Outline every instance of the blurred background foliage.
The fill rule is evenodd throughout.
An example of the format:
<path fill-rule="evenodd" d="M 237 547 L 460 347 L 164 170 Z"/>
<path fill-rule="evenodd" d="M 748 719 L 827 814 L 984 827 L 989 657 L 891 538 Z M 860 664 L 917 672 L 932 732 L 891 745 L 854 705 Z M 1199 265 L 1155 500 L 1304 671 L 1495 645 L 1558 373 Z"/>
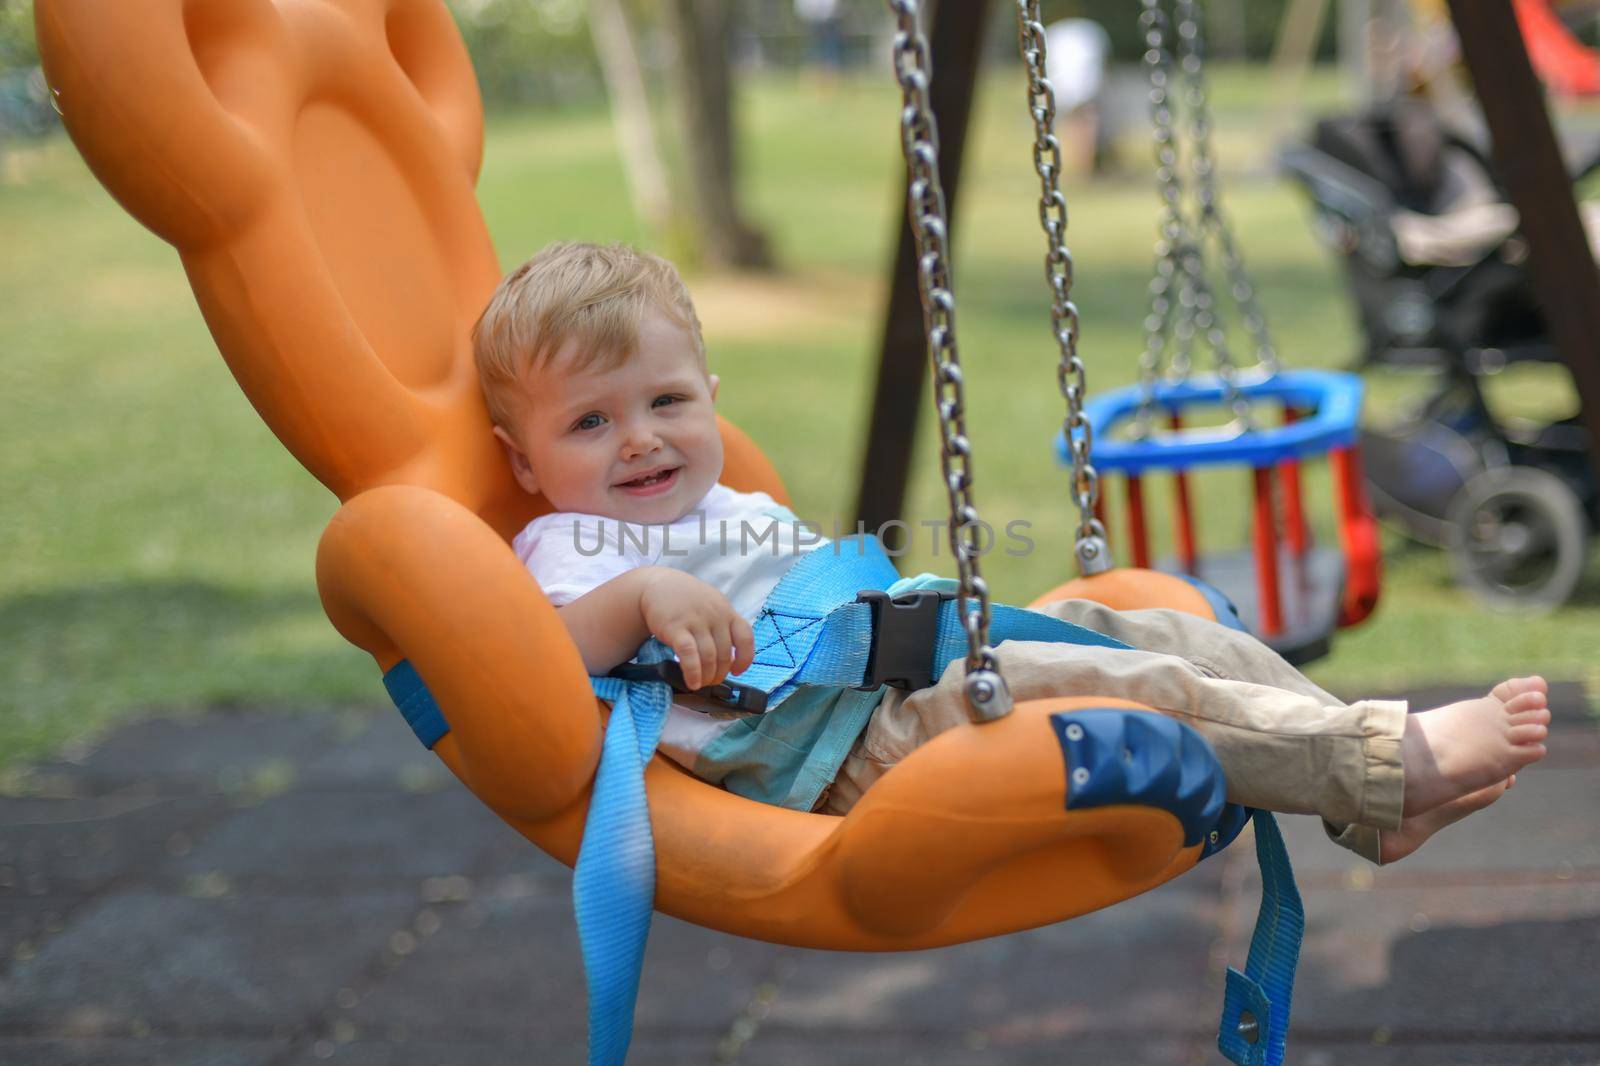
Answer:
<path fill-rule="evenodd" d="M 4 142 L 9 138 L 40 136 L 55 128 L 57 124 L 48 100 L 48 92 L 38 68 L 38 55 L 32 26 L 32 0 L 0 0 L 0 154 L 4 153 Z"/>
<path fill-rule="evenodd" d="M 0 0 L 0 72 L 29 68 L 37 64 L 38 59 L 32 24 L 32 0 Z"/>
<path fill-rule="evenodd" d="M 501 108 L 514 105 L 559 105 L 578 100 L 600 100 L 602 83 L 586 21 L 584 0 L 450 0 L 449 5 L 473 59 L 486 105 Z M 655 16 L 655 4 L 636 4 L 630 14 L 642 19 Z"/>
<path fill-rule="evenodd" d="M 602 91 L 600 73 L 585 23 L 583 0 L 448 0 L 474 59 L 486 103 L 490 108 L 600 98 Z M 807 29 L 791 0 L 741 0 L 736 5 L 735 57 L 746 65 L 796 67 L 807 60 Z M 1290 0 L 1214 0 L 1207 7 L 1210 46 L 1219 59 L 1266 59 Z M 1072 16 L 1100 21 L 1111 37 L 1115 60 L 1136 61 L 1143 47 L 1132 0 L 1047 0 L 1042 6 L 1047 22 Z M 887 26 L 880 0 L 843 0 L 838 11 L 846 67 L 872 62 L 874 41 L 886 41 Z M 663 5 L 653 0 L 631 0 L 625 5 L 639 39 L 643 64 L 659 74 L 674 58 Z M 989 49 L 1009 56 L 1014 51 L 1011 4 L 993 4 L 996 29 L 989 36 Z M 1317 58 L 1332 58 L 1335 45 L 1335 20 L 1329 19 L 1320 35 Z"/>
<path fill-rule="evenodd" d="M 490 110 L 603 101 L 604 87 L 586 20 L 586 0 L 447 0 L 474 61 L 485 104 Z M 37 136 L 55 127 L 42 79 L 37 74 L 38 57 L 32 26 L 33 0 L 0 0 L 0 137 Z M 791 0 L 737 0 L 735 58 L 743 65 L 793 67 L 807 60 L 807 31 Z M 1289 0 L 1215 0 L 1207 6 L 1211 47 L 1220 59 L 1266 58 Z M 1136 60 L 1143 43 L 1128 0 L 1048 0 L 1042 5 L 1047 20 L 1080 16 L 1101 22 L 1110 35 L 1116 60 Z M 663 4 L 659 0 L 627 0 L 625 7 L 638 40 L 642 66 L 662 78 L 676 55 Z M 838 11 L 846 67 L 871 62 L 874 42 L 885 38 L 886 24 L 879 0 L 843 0 Z M 991 50 L 1011 53 L 1010 4 L 995 4 Z M 1335 44 L 1334 20 L 1327 20 L 1318 45 L 1318 58 L 1331 58 Z"/>

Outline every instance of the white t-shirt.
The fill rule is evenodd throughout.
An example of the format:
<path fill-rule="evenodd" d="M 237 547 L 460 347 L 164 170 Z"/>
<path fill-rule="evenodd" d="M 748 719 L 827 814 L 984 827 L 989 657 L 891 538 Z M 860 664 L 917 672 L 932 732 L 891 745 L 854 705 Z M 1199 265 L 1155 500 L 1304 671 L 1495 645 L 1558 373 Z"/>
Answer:
<path fill-rule="evenodd" d="M 511 545 L 553 605 L 560 608 L 626 571 L 645 566 L 667 566 L 691 574 L 721 591 L 740 614 L 753 623 L 771 590 L 800 557 L 830 542 L 765 493 L 741 493 L 717 483 L 692 511 L 674 523 L 644 525 L 595 515 L 560 512 L 537 517 L 515 537 Z M 733 723 L 729 716 L 714 717 L 693 708 L 716 706 L 679 694 L 667 716 L 660 743 L 661 751 L 692 770 L 699 750 Z"/>

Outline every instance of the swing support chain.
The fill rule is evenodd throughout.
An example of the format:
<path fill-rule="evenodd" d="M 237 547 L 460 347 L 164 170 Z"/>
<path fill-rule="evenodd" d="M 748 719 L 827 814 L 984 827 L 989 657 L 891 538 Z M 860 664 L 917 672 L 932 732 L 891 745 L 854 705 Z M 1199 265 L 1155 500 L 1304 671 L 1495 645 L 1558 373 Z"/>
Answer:
<path fill-rule="evenodd" d="M 1176 305 L 1186 280 L 1183 250 L 1187 229 L 1182 213 L 1182 184 L 1178 174 L 1178 157 L 1167 66 L 1161 62 L 1159 50 L 1160 35 L 1151 36 L 1155 21 L 1164 17 L 1159 9 L 1147 6 L 1139 18 L 1146 30 L 1146 50 L 1142 56 L 1150 81 L 1148 103 L 1150 108 L 1158 190 L 1163 208 L 1159 227 L 1155 269 L 1149 287 L 1149 307 L 1145 322 L 1145 347 L 1138 362 L 1143 394 L 1136 425 L 1140 436 L 1150 435 L 1155 390 L 1163 352 L 1174 330 Z M 1185 341 L 1174 350 L 1171 367 L 1175 376 L 1188 376 L 1190 344 Z M 1180 329 L 1192 329 L 1191 323 L 1182 323 Z"/>
<path fill-rule="evenodd" d="M 1169 333 L 1175 341 L 1171 370 L 1174 377 L 1183 380 L 1191 371 L 1191 353 L 1196 334 L 1202 335 L 1210 349 L 1223 390 L 1222 401 L 1242 427 L 1251 428 L 1252 418 L 1247 401 L 1237 388 L 1235 368 L 1204 266 L 1202 220 L 1190 221 L 1185 215 L 1183 180 L 1180 176 L 1177 122 L 1174 115 L 1174 56 L 1168 44 L 1169 22 L 1162 0 L 1143 0 L 1140 20 L 1145 36 L 1144 64 L 1150 80 L 1149 100 L 1155 146 L 1158 186 L 1164 209 L 1157 249 L 1157 268 L 1150 287 L 1151 306 L 1146 325 L 1146 348 L 1139 363 L 1147 397 L 1140 411 L 1140 424 L 1148 432 L 1153 411 L 1156 374 Z M 1191 125 L 1197 147 L 1191 154 L 1198 189 L 1210 183 L 1209 120 L 1192 109 L 1197 99 L 1204 108 L 1204 89 L 1199 83 L 1199 27 L 1191 5 L 1180 33 Z M 1177 302 L 1172 301 L 1172 280 L 1178 283 Z M 1197 145 L 1202 134 L 1208 141 L 1202 149 Z M 1214 185 L 1210 201 L 1215 204 Z"/>
<path fill-rule="evenodd" d="M 1197 239 L 1203 242 L 1209 234 L 1221 251 L 1231 293 L 1256 348 L 1256 356 L 1263 376 L 1270 379 L 1279 371 L 1279 359 L 1253 285 L 1220 204 L 1212 144 L 1212 121 L 1204 69 L 1204 42 L 1199 0 L 1176 0 L 1180 62 L 1183 71 L 1190 126 L 1199 220 Z"/>
<path fill-rule="evenodd" d="M 1059 140 L 1053 131 L 1056 114 L 1055 93 L 1046 73 L 1047 49 L 1040 0 L 1015 0 L 1019 50 L 1028 76 L 1028 107 L 1034 126 L 1033 163 L 1040 180 L 1039 220 L 1046 239 L 1045 278 L 1051 293 L 1050 320 L 1059 355 L 1056 380 L 1067 407 L 1062 429 L 1072 457 L 1071 492 L 1080 515 L 1075 537 L 1075 553 L 1080 573 L 1086 577 L 1110 570 L 1112 563 L 1104 527 L 1094 513 L 1099 491 L 1097 472 L 1091 462 L 1092 428 L 1082 410 L 1087 392 L 1086 368 L 1078 352 L 1080 329 L 1078 309 L 1071 299 L 1075 265 L 1065 242 L 1069 208 L 1059 185 L 1062 162 Z"/>
<path fill-rule="evenodd" d="M 907 206 L 918 254 L 918 281 L 941 440 L 941 463 L 950 506 L 949 537 L 961 584 L 961 611 L 968 642 L 964 691 L 972 721 L 991 721 L 1011 713 L 1012 699 L 989 639 L 991 608 L 988 590 L 980 569 L 982 523 L 972 499 L 972 448 L 966 432 L 964 390 L 955 330 L 955 303 L 948 253 L 949 230 L 945 198 L 938 172 L 938 132 L 928 97 L 931 69 L 928 44 L 919 24 L 918 0 L 886 0 L 897 25 L 892 49 L 894 72 L 902 93 L 901 144 L 908 171 Z"/>

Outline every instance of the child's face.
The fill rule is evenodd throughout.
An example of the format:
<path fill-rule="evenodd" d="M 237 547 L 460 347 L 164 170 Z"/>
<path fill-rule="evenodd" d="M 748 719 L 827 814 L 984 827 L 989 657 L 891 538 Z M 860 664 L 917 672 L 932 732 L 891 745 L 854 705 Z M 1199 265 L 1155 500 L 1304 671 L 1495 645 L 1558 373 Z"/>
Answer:
<path fill-rule="evenodd" d="M 524 375 L 526 391 L 512 429 L 494 428 L 506 448 L 518 483 L 529 493 L 542 493 L 556 511 L 592 514 L 639 523 L 673 522 L 688 513 L 716 483 L 723 469 L 723 445 L 713 407 L 719 379 L 705 374 L 691 333 L 659 312 L 650 311 L 640 325 L 637 354 L 623 366 L 607 372 L 571 371 L 573 348 L 569 343 L 543 366 Z M 639 484 L 639 478 L 660 474 L 649 484 Z"/>

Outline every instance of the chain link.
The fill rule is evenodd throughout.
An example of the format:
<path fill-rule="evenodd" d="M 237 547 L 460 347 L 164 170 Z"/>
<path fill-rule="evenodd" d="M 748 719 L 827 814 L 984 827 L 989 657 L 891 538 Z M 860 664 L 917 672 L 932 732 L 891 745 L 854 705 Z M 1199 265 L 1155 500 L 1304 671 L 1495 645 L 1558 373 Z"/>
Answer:
<path fill-rule="evenodd" d="M 1163 60 L 1161 24 L 1165 17 L 1158 5 L 1147 2 L 1139 17 L 1146 45 L 1142 58 L 1150 82 L 1148 95 L 1158 191 L 1162 206 L 1155 249 L 1155 267 L 1149 287 L 1149 304 L 1145 321 L 1145 346 L 1138 363 L 1143 396 L 1135 428 L 1144 436 L 1149 433 L 1162 357 L 1177 328 L 1192 336 L 1192 326 L 1179 312 L 1179 303 L 1189 294 L 1184 248 L 1188 240 L 1188 228 L 1183 215 L 1183 193 L 1170 91 L 1170 66 Z M 1190 345 L 1187 338 L 1175 346 L 1173 373 L 1179 376 L 1187 376 Z"/>
<path fill-rule="evenodd" d="M 1190 373 L 1192 347 L 1196 336 L 1203 336 L 1211 352 L 1222 387 L 1222 402 L 1242 425 L 1250 426 L 1251 415 L 1247 401 L 1237 388 L 1235 367 L 1205 269 L 1201 223 L 1185 216 L 1184 182 L 1180 172 L 1179 141 L 1173 105 L 1174 56 L 1167 44 L 1169 24 L 1162 0 L 1143 0 L 1140 21 L 1145 37 L 1144 63 L 1151 84 L 1149 97 L 1156 157 L 1158 190 L 1164 206 L 1156 252 L 1156 267 L 1150 287 L 1150 307 L 1146 321 L 1146 345 L 1139 362 L 1144 394 L 1138 417 L 1138 429 L 1149 433 L 1160 359 L 1170 336 L 1173 342 L 1172 374 L 1181 380 Z M 1210 156 L 1208 137 L 1204 152 L 1195 151 L 1193 161 L 1197 188 L 1209 183 Z M 1186 47 L 1185 76 L 1192 132 L 1196 130 L 1193 106 L 1195 88 L 1187 59 L 1198 61 L 1198 52 Z M 1186 24 L 1191 45 L 1198 34 L 1198 23 L 1192 19 Z M 1177 283 L 1176 302 L 1172 290 L 1174 279 Z M 1208 123 L 1197 130 L 1208 134 Z"/>
<path fill-rule="evenodd" d="M 989 638 L 991 607 L 987 586 L 981 575 L 979 557 L 987 549 L 981 542 L 982 524 L 972 498 L 972 448 L 966 432 L 964 387 L 956 339 L 955 304 L 949 261 L 949 234 L 945 198 L 938 171 L 938 131 L 928 98 L 931 66 L 927 42 L 918 24 L 918 0 L 886 0 L 897 23 L 892 52 L 895 75 L 902 93 L 901 135 L 908 175 L 907 206 L 918 255 L 918 281 L 940 430 L 942 467 L 950 508 L 949 536 L 961 583 L 961 611 L 968 644 L 965 690 L 972 718 L 987 721 L 1010 712 L 1011 700 Z"/>
<path fill-rule="evenodd" d="M 1111 566 L 1104 527 L 1094 514 L 1099 490 L 1097 473 L 1091 461 L 1093 430 L 1082 409 L 1087 393 L 1086 370 L 1078 351 L 1080 328 L 1078 309 L 1070 298 L 1074 275 L 1074 262 L 1065 242 L 1069 211 L 1059 183 L 1062 166 L 1061 146 L 1054 132 L 1056 109 L 1054 90 L 1047 76 L 1047 48 L 1039 0 L 1017 0 L 1018 47 L 1028 75 L 1028 108 L 1034 125 L 1033 164 L 1040 181 L 1039 219 L 1047 243 L 1043 270 L 1051 294 L 1050 317 L 1052 333 L 1059 351 L 1057 382 L 1067 408 L 1062 427 L 1072 460 L 1071 491 L 1079 512 L 1075 553 L 1083 575 L 1102 572 Z"/>
<path fill-rule="evenodd" d="M 1179 59 L 1184 73 L 1198 205 L 1198 239 L 1204 241 L 1208 236 L 1215 241 L 1222 254 L 1232 296 L 1255 347 L 1257 360 L 1264 377 L 1272 377 L 1279 371 L 1279 359 L 1250 278 L 1220 204 L 1212 145 L 1212 124 L 1204 66 L 1204 37 L 1198 0 L 1177 0 Z"/>

